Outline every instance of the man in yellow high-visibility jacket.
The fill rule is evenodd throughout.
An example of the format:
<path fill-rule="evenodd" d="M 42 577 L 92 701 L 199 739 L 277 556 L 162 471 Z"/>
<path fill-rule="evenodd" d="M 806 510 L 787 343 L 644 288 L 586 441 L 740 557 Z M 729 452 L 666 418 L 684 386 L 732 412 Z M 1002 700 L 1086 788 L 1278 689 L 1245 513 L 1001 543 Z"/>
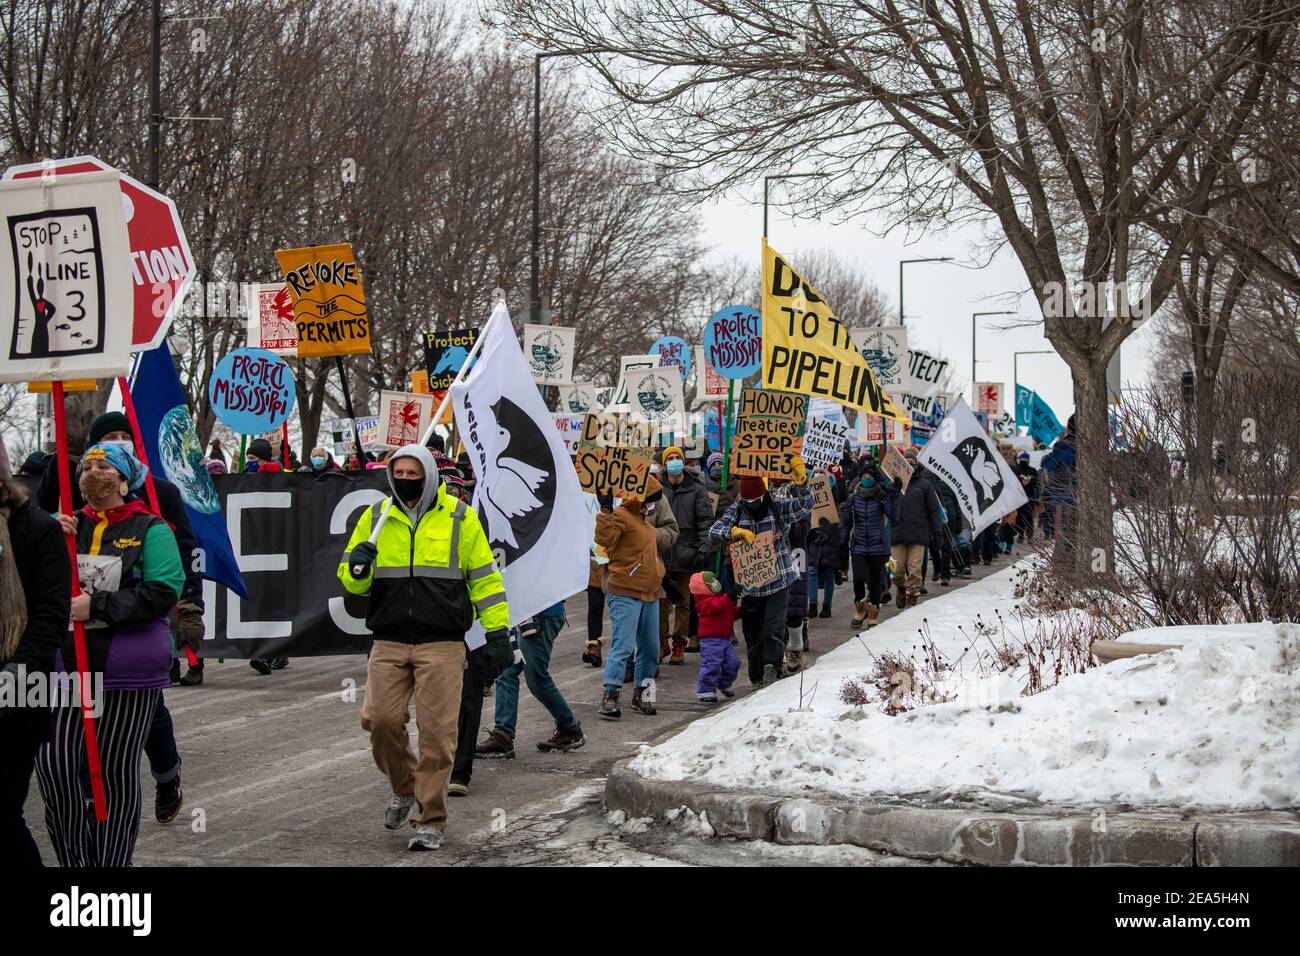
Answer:
<path fill-rule="evenodd" d="M 477 513 L 442 487 L 433 455 L 422 445 L 407 445 L 395 452 L 386 465 L 393 496 L 362 512 L 336 573 L 348 592 L 369 596 L 365 622 L 375 637 L 368 664 L 361 725 L 370 735 L 375 763 L 388 777 L 394 793 L 385 814 L 385 827 L 397 829 L 410 817 L 416 832 L 407 845 L 412 850 L 438 849 L 447 822 L 446 793 L 453 764 L 465 653 L 463 640 L 477 615 L 488 633 L 483 665 L 490 681 L 513 661 L 508 606 L 503 583 Z M 407 741 L 406 723 L 411 695 L 415 695 L 419 756 L 413 755 Z M 374 544 L 368 540 L 385 507 L 390 511 Z"/>

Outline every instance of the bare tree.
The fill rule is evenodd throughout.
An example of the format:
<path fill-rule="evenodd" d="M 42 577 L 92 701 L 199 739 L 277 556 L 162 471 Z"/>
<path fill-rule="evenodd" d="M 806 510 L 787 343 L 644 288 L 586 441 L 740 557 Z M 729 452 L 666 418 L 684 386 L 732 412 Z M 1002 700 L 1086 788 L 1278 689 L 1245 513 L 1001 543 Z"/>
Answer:
<path fill-rule="evenodd" d="M 605 115 L 632 154 L 693 175 L 693 189 L 713 195 L 774 170 L 814 167 L 830 177 L 804 187 L 808 201 L 849 214 L 877 211 L 896 224 L 993 223 L 1019 260 L 1040 305 L 1047 337 L 1071 369 L 1081 445 L 1080 476 L 1099 479 L 1107 433 L 1106 365 L 1133 328 L 1127 305 L 1137 298 L 1153 313 L 1171 292 L 1192 230 L 1211 213 L 1218 184 L 1261 106 L 1261 90 L 1277 71 L 1279 50 L 1294 39 L 1297 8 L 1293 0 L 1030 3 L 1026 0 L 814 0 L 650 0 L 612 12 L 593 2 L 569 0 L 498 0 L 494 7 L 512 35 L 582 56 L 614 95 Z M 1110 547 L 1109 502 L 1080 500 L 1090 541 Z M 1193 177 L 1182 182 L 1173 174 L 1202 137 L 1207 145 Z M 1173 226 L 1169 236 L 1146 242 L 1157 211 Z"/>

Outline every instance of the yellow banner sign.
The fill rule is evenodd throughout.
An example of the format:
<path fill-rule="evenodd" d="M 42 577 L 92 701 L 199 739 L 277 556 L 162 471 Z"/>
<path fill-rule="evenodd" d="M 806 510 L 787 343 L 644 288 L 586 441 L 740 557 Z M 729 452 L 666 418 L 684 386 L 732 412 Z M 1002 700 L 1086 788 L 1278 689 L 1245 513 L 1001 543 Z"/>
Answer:
<path fill-rule="evenodd" d="M 300 358 L 370 353 L 370 326 L 360 274 L 350 242 L 276 251 L 276 256 L 292 299 L 297 335 L 297 353 Z"/>
<path fill-rule="evenodd" d="M 872 415 L 910 423 L 908 415 L 897 407 L 883 389 L 846 329 L 825 300 L 764 240 L 762 248 L 763 268 L 762 313 L 762 383 L 765 388 L 823 397 Z"/>

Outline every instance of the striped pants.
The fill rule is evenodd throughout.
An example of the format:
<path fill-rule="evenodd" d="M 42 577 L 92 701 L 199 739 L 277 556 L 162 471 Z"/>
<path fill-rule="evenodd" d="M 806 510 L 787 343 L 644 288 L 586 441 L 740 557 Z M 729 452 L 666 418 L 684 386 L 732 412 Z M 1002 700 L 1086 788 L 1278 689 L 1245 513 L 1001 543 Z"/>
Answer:
<path fill-rule="evenodd" d="M 162 690 L 102 691 L 103 711 L 95 721 L 107 807 L 107 821 L 97 822 L 82 783 L 87 758 L 82 714 L 78 707 L 55 708 L 50 741 L 43 745 L 36 760 L 36 772 L 44 804 L 47 829 L 61 865 L 68 867 L 129 867 L 139 832 L 142 800 L 140 758 Z"/>

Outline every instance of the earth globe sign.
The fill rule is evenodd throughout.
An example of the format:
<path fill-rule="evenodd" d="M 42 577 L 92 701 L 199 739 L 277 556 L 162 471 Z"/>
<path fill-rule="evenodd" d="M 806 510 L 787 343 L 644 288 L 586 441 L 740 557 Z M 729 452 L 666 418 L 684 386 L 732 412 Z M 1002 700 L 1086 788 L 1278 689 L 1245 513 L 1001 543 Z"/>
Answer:
<path fill-rule="evenodd" d="M 203 449 L 186 406 L 177 406 L 166 413 L 159 424 L 158 447 L 162 468 L 168 480 L 177 486 L 186 505 L 197 512 L 208 514 L 216 513 L 221 509 L 211 477 L 204 463 Z"/>

